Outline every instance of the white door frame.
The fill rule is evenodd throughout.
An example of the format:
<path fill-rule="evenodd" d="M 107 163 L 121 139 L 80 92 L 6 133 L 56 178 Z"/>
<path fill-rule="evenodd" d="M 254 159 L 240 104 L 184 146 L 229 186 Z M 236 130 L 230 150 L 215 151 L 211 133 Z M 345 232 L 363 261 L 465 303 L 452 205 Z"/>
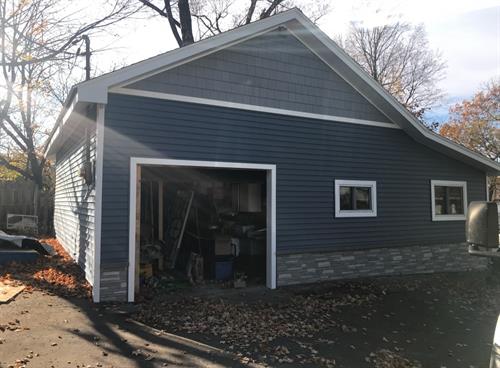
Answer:
<path fill-rule="evenodd" d="M 210 168 L 240 169 L 253 170 L 263 170 L 267 172 L 267 236 L 266 269 L 266 286 L 271 289 L 276 289 L 276 165 L 266 164 L 241 163 L 229 162 L 205 161 L 182 160 L 157 158 L 130 157 L 130 171 L 129 224 L 129 256 L 128 279 L 128 302 L 134 302 L 135 284 L 136 250 L 136 228 L 137 210 L 136 206 L 137 190 L 137 173 L 139 165 L 145 165 Z"/>

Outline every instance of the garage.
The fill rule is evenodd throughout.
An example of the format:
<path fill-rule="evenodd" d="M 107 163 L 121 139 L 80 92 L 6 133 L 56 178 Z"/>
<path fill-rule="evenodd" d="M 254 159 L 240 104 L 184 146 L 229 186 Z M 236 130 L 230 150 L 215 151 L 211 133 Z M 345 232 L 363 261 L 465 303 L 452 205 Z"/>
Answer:
<path fill-rule="evenodd" d="M 263 285 L 270 288 L 340 279 L 407 273 L 452 271 L 480 267 L 464 246 L 464 223 L 468 202 L 486 200 L 486 175 L 498 175 L 499 164 L 433 134 L 371 79 L 302 13 L 292 10 L 120 69 L 75 86 L 60 115 L 60 119 L 47 146 L 46 156 L 56 162 L 55 231 L 63 246 L 75 257 L 92 285 L 94 301 L 134 301 L 143 284 L 160 282 L 156 290 L 162 293 L 161 279 L 171 273 L 194 285 L 238 285 Z M 433 194 L 437 185 L 455 193 L 455 201 L 462 204 L 441 215 Z M 176 201 L 187 209 L 175 216 L 177 243 L 168 237 Z M 81 138 L 90 127 L 90 141 Z"/>
<path fill-rule="evenodd" d="M 187 286 L 227 288 L 240 288 L 263 285 L 275 289 L 275 188 L 275 167 L 271 165 L 262 165 L 243 163 L 216 162 L 131 158 L 130 239 L 129 297 L 149 292 Z"/>

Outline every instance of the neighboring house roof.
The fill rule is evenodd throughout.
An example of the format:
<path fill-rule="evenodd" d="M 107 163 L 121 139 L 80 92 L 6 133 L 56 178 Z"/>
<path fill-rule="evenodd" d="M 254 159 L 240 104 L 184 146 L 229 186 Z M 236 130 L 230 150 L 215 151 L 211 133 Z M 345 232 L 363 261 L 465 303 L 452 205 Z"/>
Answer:
<path fill-rule="evenodd" d="M 376 81 L 369 75 L 333 41 L 296 8 L 276 15 L 235 29 L 169 52 L 156 56 L 74 86 L 59 117 L 58 122 L 47 144 L 46 155 L 53 155 L 57 150 L 61 139 L 63 127 L 71 115 L 82 111 L 83 106 L 94 103 L 107 104 L 108 92 L 118 91 L 129 84 L 213 53 L 266 33 L 279 27 L 284 27 L 312 52 L 392 121 L 400 127 L 415 140 L 440 152 L 476 167 L 489 174 L 495 175 L 500 173 L 500 165 L 493 161 L 429 130 Z"/>

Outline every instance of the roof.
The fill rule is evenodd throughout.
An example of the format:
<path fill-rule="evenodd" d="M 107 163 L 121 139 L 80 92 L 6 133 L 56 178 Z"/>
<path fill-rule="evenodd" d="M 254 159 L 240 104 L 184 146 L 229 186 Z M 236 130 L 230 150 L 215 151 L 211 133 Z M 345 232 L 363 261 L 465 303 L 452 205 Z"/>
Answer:
<path fill-rule="evenodd" d="M 471 165 L 491 175 L 500 174 L 500 164 L 485 157 L 437 134 L 428 129 L 365 71 L 332 40 L 297 8 L 279 14 L 220 34 L 142 61 L 74 86 L 59 117 L 56 127 L 47 145 L 46 154 L 51 155 L 57 151 L 59 137 L 62 127 L 72 114 L 72 110 L 87 104 L 106 104 L 109 92 L 131 83 L 148 77 L 263 34 L 283 26 L 333 70 L 345 80 L 393 122 L 399 126 L 415 140 L 440 152 Z"/>

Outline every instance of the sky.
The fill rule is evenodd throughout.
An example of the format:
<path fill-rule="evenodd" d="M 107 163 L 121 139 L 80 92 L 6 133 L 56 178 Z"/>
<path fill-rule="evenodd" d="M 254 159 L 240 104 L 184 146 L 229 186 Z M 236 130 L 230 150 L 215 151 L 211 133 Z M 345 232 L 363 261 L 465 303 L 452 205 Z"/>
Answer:
<path fill-rule="evenodd" d="M 343 34 L 347 31 L 350 22 L 358 22 L 367 27 L 385 24 L 400 20 L 416 24 L 423 23 L 426 30 L 431 48 L 440 51 L 447 64 L 446 76 L 438 85 L 446 93 L 441 103 L 426 114 L 426 120 L 442 122 L 447 119 L 448 107 L 464 99 L 469 98 L 487 81 L 496 76 L 500 76 L 500 4 L 498 0 L 476 0 L 472 1 L 456 0 L 430 0 L 408 1 L 386 0 L 358 0 L 344 1 L 338 0 L 331 2 L 330 12 L 317 23 L 321 29 L 331 37 Z M 102 71 L 108 71 L 111 67 L 124 66 L 178 47 L 170 32 L 166 19 L 158 16 L 152 16 L 148 18 L 129 20 L 119 26 L 111 33 L 100 36 L 93 40 L 94 48 L 108 48 L 107 52 L 97 53 L 93 56 L 94 67 Z M 244 5 L 248 0 L 238 0 Z"/>

